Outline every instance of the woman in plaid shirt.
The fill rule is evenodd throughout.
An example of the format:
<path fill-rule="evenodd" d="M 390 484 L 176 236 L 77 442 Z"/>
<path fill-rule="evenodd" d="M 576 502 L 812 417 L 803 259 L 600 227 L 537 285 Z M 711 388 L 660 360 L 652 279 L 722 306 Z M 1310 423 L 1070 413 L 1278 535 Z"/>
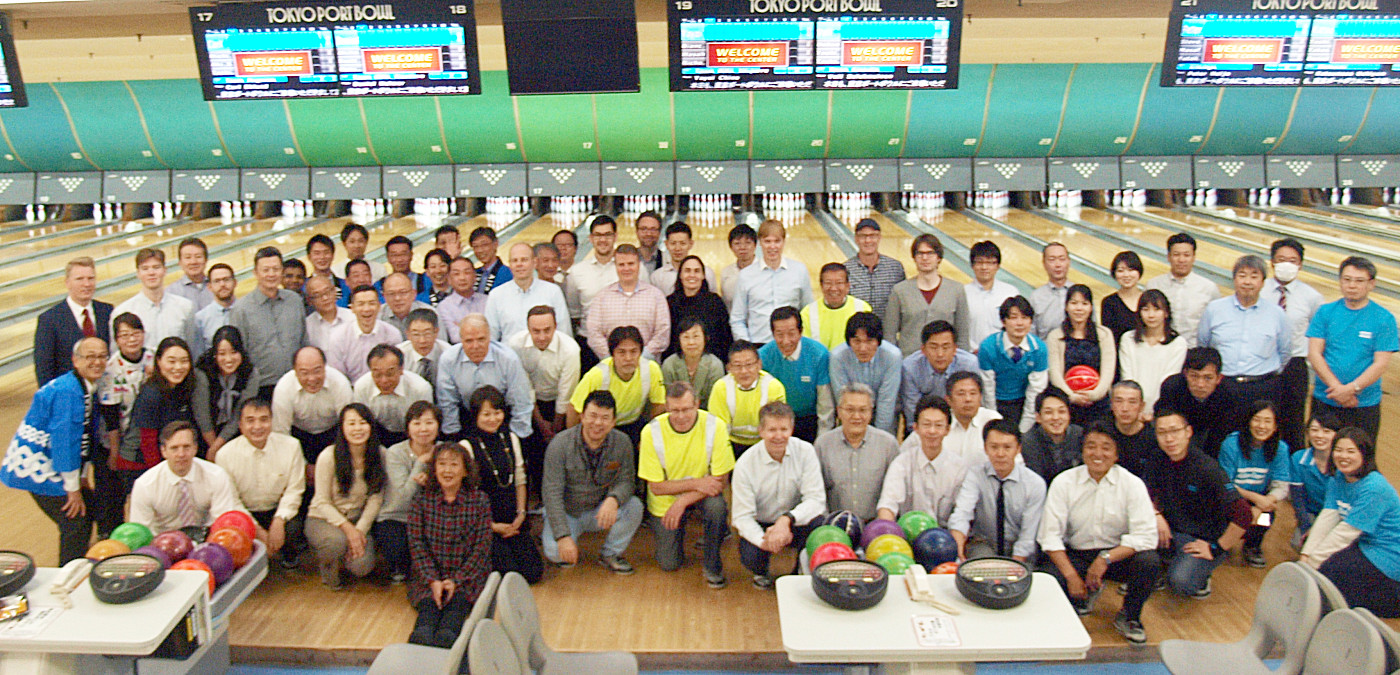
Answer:
<path fill-rule="evenodd" d="M 408 591 L 410 600 L 419 613 L 409 641 L 416 644 L 450 648 L 478 597 L 491 570 L 491 524 L 490 503 L 480 490 L 477 468 L 461 445 L 446 443 L 436 446 L 431 463 L 433 469 L 425 485 L 413 498 L 408 519 L 408 530 L 412 569 Z"/>

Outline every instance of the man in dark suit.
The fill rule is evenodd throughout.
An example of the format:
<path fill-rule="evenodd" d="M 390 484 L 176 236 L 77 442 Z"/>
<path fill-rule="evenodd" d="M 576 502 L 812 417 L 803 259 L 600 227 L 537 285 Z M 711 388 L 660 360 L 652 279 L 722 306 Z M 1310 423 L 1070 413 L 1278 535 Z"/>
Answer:
<path fill-rule="evenodd" d="M 95 262 L 90 256 L 72 259 L 66 266 L 65 283 L 68 293 L 67 298 L 39 315 L 35 335 L 33 359 L 38 386 L 41 387 L 72 369 L 72 347 L 83 337 L 96 337 L 110 344 L 109 324 L 113 306 L 93 299 L 96 288 Z"/>

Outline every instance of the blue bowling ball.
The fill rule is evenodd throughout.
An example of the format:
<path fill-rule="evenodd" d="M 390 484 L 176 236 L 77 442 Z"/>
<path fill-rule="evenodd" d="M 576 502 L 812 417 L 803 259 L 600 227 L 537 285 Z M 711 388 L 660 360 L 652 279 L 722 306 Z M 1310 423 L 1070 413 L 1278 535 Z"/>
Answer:
<path fill-rule="evenodd" d="M 831 525 L 843 529 L 850 538 L 852 542 L 860 542 L 862 537 L 863 525 L 860 519 L 849 511 L 844 510 L 830 514 L 825 520 L 824 524 Z"/>
<path fill-rule="evenodd" d="M 927 570 L 931 571 L 940 564 L 956 561 L 958 552 L 956 541 L 946 528 L 930 528 L 919 534 L 911 543 L 915 560 Z"/>

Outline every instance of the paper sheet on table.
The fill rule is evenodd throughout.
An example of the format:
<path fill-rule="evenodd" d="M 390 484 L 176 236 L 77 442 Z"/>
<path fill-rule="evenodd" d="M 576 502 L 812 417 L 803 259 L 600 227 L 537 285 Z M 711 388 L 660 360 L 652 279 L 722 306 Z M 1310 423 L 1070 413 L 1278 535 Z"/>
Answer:
<path fill-rule="evenodd" d="M 917 642 L 922 647 L 951 647 L 960 645 L 960 639 L 953 617 L 934 615 L 914 615 L 912 619 Z"/>
<path fill-rule="evenodd" d="M 62 613 L 63 608 L 55 606 L 36 607 L 31 605 L 29 612 L 23 616 L 0 622 L 0 639 L 27 639 L 36 637 L 55 620 Z"/>

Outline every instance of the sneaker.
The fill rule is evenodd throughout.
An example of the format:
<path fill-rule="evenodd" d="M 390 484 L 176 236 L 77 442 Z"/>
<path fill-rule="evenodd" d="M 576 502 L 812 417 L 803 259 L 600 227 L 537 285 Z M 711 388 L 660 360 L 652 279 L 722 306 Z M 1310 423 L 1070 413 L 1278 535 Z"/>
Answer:
<path fill-rule="evenodd" d="M 393 572 L 390 576 L 390 580 L 391 584 L 396 585 L 402 585 L 406 580 L 406 574 L 402 572 Z"/>
<path fill-rule="evenodd" d="M 293 570 L 299 567 L 299 555 L 295 553 L 283 553 L 280 559 L 280 564 L 283 569 Z"/>
<path fill-rule="evenodd" d="M 1260 549 L 1245 549 L 1243 556 L 1247 565 L 1253 568 L 1263 568 L 1267 566 L 1267 561 Z"/>
<path fill-rule="evenodd" d="M 753 575 L 752 580 L 753 586 L 761 590 L 773 590 L 776 581 L 771 577 L 766 575 Z"/>
<path fill-rule="evenodd" d="M 1209 598 L 1212 593 L 1212 586 L 1211 579 L 1208 578 L 1203 588 L 1193 593 L 1190 597 L 1197 600 L 1203 600 Z"/>
<path fill-rule="evenodd" d="M 599 559 L 599 563 L 606 568 L 615 573 L 621 575 L 629 575 L 635 572 L 634 567 L 620 555 L 611 555 L 609 556 L 603 556 Z"/>
<path fill-rule="evenodd" d="M 709 570 L 704 570 L 703 576 L 706 583 L 712 589 L 724 589 L 727 585 L 727 579 L 722 572 L 713 572 Z"/>
<path fill-rule="evenodd" d="M 1119 584 L 1117 591 L 1121 595 L 1127 595 L 1129 591 L 1129 582 L 1123 582 Z"/>
<path fill-rule="evenodd" d="M 1146 635 L 1145 630 L 1142 624 L 1139 620 L 1130 620 L 1120 613 L 1115 618 L 1113 625 L 1116 630 L 1129 642 L 1135 644 L 1142 644 L 1146 642 Z"/>
<path fill-rule="evenodd" d="M 1168 579 L 1164 576 L 1160 576 L 1154 586 L 1154 592 L 1165 590 L 1169 584 Z"/>

